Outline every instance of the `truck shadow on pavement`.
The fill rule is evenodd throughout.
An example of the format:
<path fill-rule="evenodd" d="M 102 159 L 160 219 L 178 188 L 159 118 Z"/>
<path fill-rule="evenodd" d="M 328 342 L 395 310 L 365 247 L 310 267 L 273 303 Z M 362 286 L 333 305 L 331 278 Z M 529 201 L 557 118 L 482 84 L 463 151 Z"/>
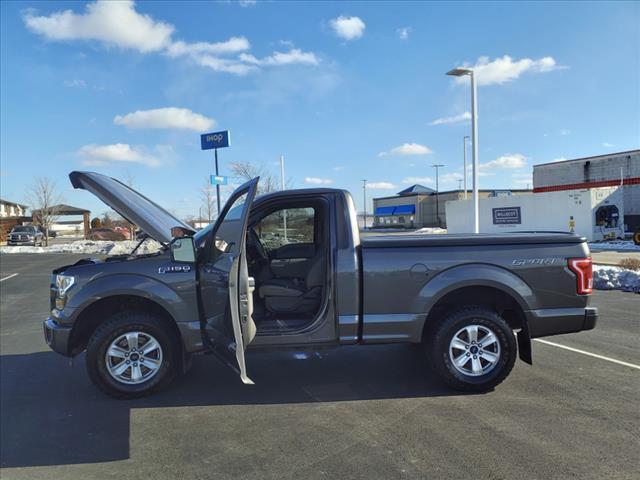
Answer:
<path fill-rule="evenodd" d="M 257 385 L 244 386 L 235 374 L 211 356 L 197 356 L 188 375 L 178 379 L 167 389 L 142 399 L 122 401 L 109 398 L 91 384 L 84 369 L 84 355 L 76 358 L 72 367 L 67 360 L 51 351 L 20 355 L 5 355 L 0 358 L 1 417 L 0 442 L 1 466 L 5 468 L 103 462 L 129 459 L 130 414 L 132 409 L 200 406 L 269 405 L 300 403 L 451 396 L 460 394 L 446 388 L 428 371 L 422 350 L 416 346 L 398 345 L 361 347 L 343 347 L 312 352 L 299 351 L 251 352 L 247 356 L 249 374 Z M 214 429 L 216 420 L 214 412 L 211 421 Z M 162 435 L 162 426 L 158 425 L 158 435 Z"/>

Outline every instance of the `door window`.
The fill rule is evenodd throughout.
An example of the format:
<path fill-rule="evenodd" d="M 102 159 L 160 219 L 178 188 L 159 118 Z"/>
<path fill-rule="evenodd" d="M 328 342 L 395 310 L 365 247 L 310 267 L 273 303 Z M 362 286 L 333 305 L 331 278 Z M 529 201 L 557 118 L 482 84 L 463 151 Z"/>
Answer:
<path fill-rule="evenodd" d="M 315 209 L 311 207 L 304 208 L 295 208 L 281 209 L 273 212 L 261 219 L 254 227 L 254 229 L 265 249 L 272 251 L 289 244 L 306 243 L 314 243 L 315 237 Z"/>

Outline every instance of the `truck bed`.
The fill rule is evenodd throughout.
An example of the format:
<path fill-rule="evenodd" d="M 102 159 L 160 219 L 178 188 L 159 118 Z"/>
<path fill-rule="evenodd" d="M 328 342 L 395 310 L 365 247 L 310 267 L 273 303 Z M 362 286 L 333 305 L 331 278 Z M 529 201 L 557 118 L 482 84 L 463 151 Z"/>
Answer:
<path fill-rule="evenodd" d="M 585 238 L 571 233 L 555 232 L 519 232 L 517 233 L 493 234 L 423 234 L 407 235 L 403 234 L 391 235 L 379 235 L 361 237 L 362 248 L 426 247 L 457 246 L 494 245 L 552 244 L 578 244 L 586 242 Z"/>

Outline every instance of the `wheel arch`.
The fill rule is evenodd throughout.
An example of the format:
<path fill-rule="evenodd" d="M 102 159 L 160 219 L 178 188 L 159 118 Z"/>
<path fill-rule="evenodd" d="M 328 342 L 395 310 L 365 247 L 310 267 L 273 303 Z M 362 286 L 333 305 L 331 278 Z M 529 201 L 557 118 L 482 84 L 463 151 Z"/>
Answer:
<path fill-rule="evenodd" d="M 449 312 L 467 306 L 476 305 L 490 308 L 498 312 L 507 322 L 513 330 L 518 330 L 517 339 L 520 358 L 527 363 L 532 364 L 530 338 L 525 311 L 530 310 L 536 303 L 534 292 L 521 278 L 509 271 L 492 265 L 476 264 L 453 268 L 443 272 L 425 285 L 419 297 L 427 300 L 424 310 L 426 315 L 422 331 L 423 341 L 440 319 Z"/>
<path fill-rule="evenodd" d="M 182 353 L 184 349 L 181 333 L 174 318 L 165 307 L 153 299 L 133 294 L 114 294 L 96 300 L 87 305 L 76 315 L 69 341 L 69 350 L 72 355 L 76 355 L 85 349 L 90 337 L 101 324 L 116 313 L 127 311 L 139 311 L 152 314 L 169 329 L 176 340 Z"/>

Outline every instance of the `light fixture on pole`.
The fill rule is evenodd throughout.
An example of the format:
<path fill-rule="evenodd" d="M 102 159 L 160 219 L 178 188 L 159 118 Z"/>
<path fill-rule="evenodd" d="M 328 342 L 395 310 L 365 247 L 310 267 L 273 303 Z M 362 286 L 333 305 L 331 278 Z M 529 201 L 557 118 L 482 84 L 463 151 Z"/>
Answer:
<path fill-rule="evenodd" d="M 467 197 L 467 190 L 468 192 L 467 185 L 467 142 L 470 137 L 468 136 L 464 136 L 463 139 L 463 148 L 464 146 L 463 155 L 463 164 L 464 172 L 463 170 L 464 186 L 464 198 L 466 201 Z"/>
<path fill-rule="evenodd" d="M 436 216 L 438 224 L 438 227 L 442 227 L 441 222 L 439 207 L 439 168 L 444 167 L 444 165 L 442 164 L 435 164 L 431 166 L 436 169 Z"/>
<path fill-rule="evenodd" d="M 366 185 L 367 179 L 362 179 L 363 185 L 363 202 L 364 200 L 363 209 L 364 213 L 363 214 L 364 223 L 363 224 L 363 229 L 366 229 L 367 223 L 367 214 Z"/>
<path fill-rule="evenodd" d="M 476 80 L 473 69 L 469 68 L 456 68 L 446 73 L 446 75 L 460 77 L 469 75 L 471 80 L 471 92 L 472 114 L 472 142 L 473 164 L 473 191 L 474 213 L 474 233 L 479 233 L 479 204 L 478 181 L 478 151 L 477 100 L 477 91 Z"/>

